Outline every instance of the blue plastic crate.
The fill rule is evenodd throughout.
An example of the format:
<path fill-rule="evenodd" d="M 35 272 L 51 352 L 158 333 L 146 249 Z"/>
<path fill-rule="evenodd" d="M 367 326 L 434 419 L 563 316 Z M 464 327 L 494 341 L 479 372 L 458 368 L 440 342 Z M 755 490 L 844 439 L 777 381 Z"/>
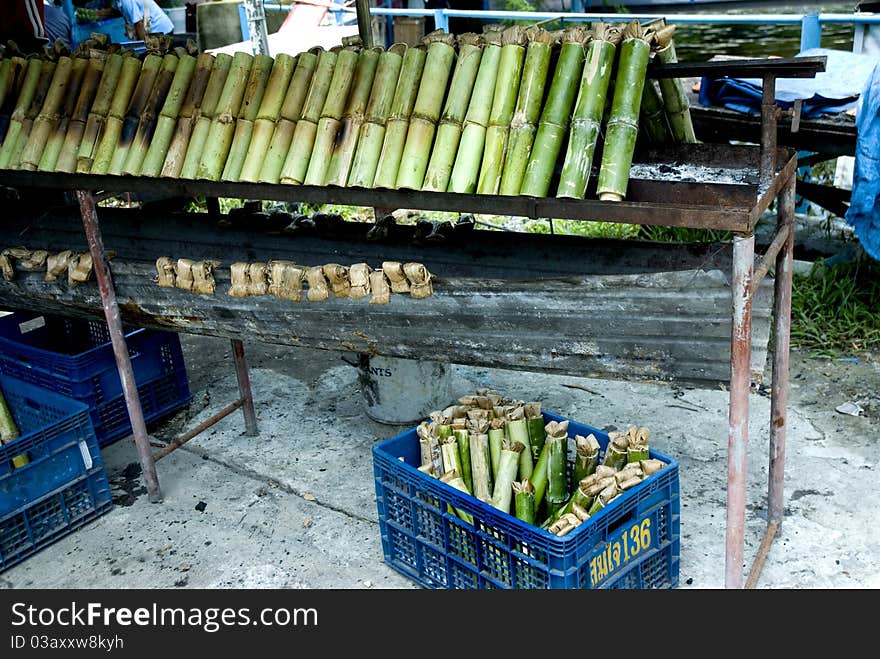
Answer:
<path fill-rule="evenodd" d="M 102 448 L 132 432 L 107 324 L 102 321 L 77 319 L 31 312 L 18 311 L 0 318 L 0 372 L 74 398 L 88 405 L 99 444 Z M 128 329 L 125 336 L 134 375 L 140 392 L 147 395 L 141 398 L 145 421 L 152 422 L 188 405 L 191 397 L 180 340 L 176 333 L 142 329 Z"/>
<path fill-rule="evenodd" d="M 468 589 L 668 589 L 678 586 L 680 543 L 680 493 L 677 461 L 652 449 L 650 455 L 668 464 L 659 471 L 628 490 L 565 536 L 558 536 L 498 510 L 417 470 L 421 457 L 415 428 L 373 446 L 374 476 L 385 563 L 427 588 Z M 570 420 L 569 435 L 594 433 L 604 452 L 609 440 L 605 432 Z M 473 516 L 471 524 L 450 511 L 449 505 Z M 565 420 L 560 416 L 544 411 L 545 422 Z"/>
<path fill-rule="evenodd" d="M 0 387 L 20 434 L 17 439 L 0 447 L 0 518 L 56 489 L 88 473 L 94 468 L 103 469 L 103 460 L 86 405 L 78 401 L 7 376 L 0 376 Z M 19 456 L 27 456 L 28 463 L 15 467 L 12 460 Z"/>
<path fill-rule="evenodd" d="M 103 465 L 32 502 L 27 506 L 6 515 L 0 515 L 0 572 L 4 571 L 111 510 L 113 506 L 110 486 Z"/>

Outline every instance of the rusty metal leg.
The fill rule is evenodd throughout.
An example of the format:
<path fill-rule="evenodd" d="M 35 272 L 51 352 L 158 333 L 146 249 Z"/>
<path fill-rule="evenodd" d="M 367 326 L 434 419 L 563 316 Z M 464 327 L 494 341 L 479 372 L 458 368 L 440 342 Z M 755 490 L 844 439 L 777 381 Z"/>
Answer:
<path fill-rule="evenodd" d="M 236 371 L 241 399 L 241 406 L 245 420 L 245 425 L 246 429 L 244 434 L 247 436 L 258 436 L 258 430 L 256 416 L 254 408 L 247 363 L 244 353 L 243 342 L 237 339 L 231 339 Z"/>
<path fill-rule="evenodd" d="M 76 191 L 83 224 L 93 262 L 93 266 L 101 297 L 111 339 L 112 346 L 123 389 L 126 405 L 150 502 L 160 502 L 162 498 L 155 465 L 150 446 L 135 379 L 124 336 L 124 331 L 114 288 L 107 262 L 94 199 L 90 192 L 84 191 Z"/>
<path fill-rule="evenodd" d="M 729 415 L 726 548 L 725 573 L 725 588 L 741 588 L 743 583 L 743 568 L 745 513 L 745 495 L 747 475 L 747 461 L 750 376 L 751 322 L 751 281 L 754 265 L 754 234 L 746 236 L 735 236 L 733 240 L 732 328 L 731 347 L 731 369 Z"/>

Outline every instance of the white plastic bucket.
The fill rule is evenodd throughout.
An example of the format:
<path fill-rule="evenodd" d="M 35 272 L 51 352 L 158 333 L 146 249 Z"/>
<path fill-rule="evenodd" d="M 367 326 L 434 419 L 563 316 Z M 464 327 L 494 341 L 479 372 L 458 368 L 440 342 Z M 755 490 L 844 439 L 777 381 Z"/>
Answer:
<path fill-rule="evenodd" d="M 375 421 L 392 425 L 413 425 L 425 420 L 430 412 L 444 408 L 451 404 L 450 383 L 448 367 L 445 363 L 367 355 L 361 354 L 359 364 L 359 377 L 366 415 Z"/>
<path fill-rule="evenodd" d="M 174 26 L 173 31 L 174 34 L 182 34 L 186 33 L 186 9 L 185 5 L 180 7 L 165 7 L 163 10 L 171 20 Z"/>

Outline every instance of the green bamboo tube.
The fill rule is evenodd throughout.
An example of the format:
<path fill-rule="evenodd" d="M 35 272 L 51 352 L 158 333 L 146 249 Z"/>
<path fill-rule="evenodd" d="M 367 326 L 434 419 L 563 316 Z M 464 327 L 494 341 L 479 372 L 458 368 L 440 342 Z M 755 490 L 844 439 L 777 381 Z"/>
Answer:
<path fill-rule="evenodd" d="M 537 462 L 544 445 L 546 437 L 545 427 L 545 423 L 541 409 L 541 402 L 530 402 L 523 406 L 528 433 L 530 449 L 531 447 L 533 461 Z"/>
<path fill-rule="evenodd" d="M 74 108 L 72 112 L 61 150 L 55 165 L 55 171 L 72 173 L 76 170 L 77 158 L 92 104 L 98 91 L 109 58 L 96 56 L 88 58 L 88 63 Z"/>
<path fill-rule="evenodd" d="M 140 167 L 139 174 L 143 176 L 159 177 L 170 147 L 181 110 L 186 99 L 195 74 L 197 63 L 197 58 L 185 53 L 179 56 L 171 83 L 158 116 L 155 120 L 155 125 L 149 145 Z"/>
<path fill-rule="evenodd" d="M 595 472 L 598 462 L 600 450 L 600 445 L 592 433 L 585 437 L 578 435 L 575 438 L 575 458 L 572 476 L 572 488 L 576 487 L 578 483 Z M 584 507 L 589 510 L 589 505 Z"/>
<path fill-rule="evenodd" d="M 364 124 L 367 105 L 369 101 L 382 49 L 376 48 L 364 50 L 359 54 L 358 61 L 340 128 L 339 137 L 332 152 L 326 175 L 326 184 L 343 187 L 347 184 L 362 125 Z M 462 473 L 462 477 L 469 485 L 469 474 Z"/>
<path fill-rule="evenodd" d="M 689 107 L 688 97 L 680 78 L 665 78 L 658 81 L 673 139 L 677 143 L 697 143 Z M 674 26 L 668 26 L 655 33 L 656 44 L 655 55 L 662 64 L 670 64 L 678 62 L 673 38 Z"/>
<path fill-rule="evenodd" d="M 6 444 L 11 442 L 20 437 L 20 432 L 3 393 L 0 391 L 0 444 Z M 14 469 L 21 468 L 29 463 L 29 459 L 26 453 L 13 457 L 11 462 Z"/>
<path fill-rule="evenodd" d="M 212 119 L 209 131 L 204 144 L 196 173 L 196 178 L 216 181 L 220 179 L 234 136 L 236 120 L 244 97 L 248 89 L 251 69 L 256 56 L 243 52 L 236 52 L 233 56 L 233 60 L 219 99 L 215 115 Z"/>
<path fill-rule="evenodd" d="M 458 472 L 454 471 L 450 471 L 440 476 L 439 480 L 464 493 L 469 494 L 465 484 Z M 451 513 L 453 512 L 464 521 L 469 524 L 473 524 L 473 516 L 466 512 L 458 508 L 454 508 L 450 505 L 446 506 Z"/>
<path fill-rule="evenodd" d="M 556 197 L 583 199 L 588 185 L 595 151 L 600 133 L 609 85 L 613 73 L 619 31 L 607 28 L 605 23 L 598 22 L 593 25 L 593 36 L 588 45 L 576 103 L 570 126 L 569 136 Z"/>
<path fill-rule="evenodd" d="M 500 465 L 501 447 L 505 438 L 504 419 L 498 419 L 493 421 L 488 433 L 488 438 L 490 450 L 490 459 L 492 470 L 492 475 L 494 481 L 498 476 L 498 469 Z M 497 420 L 498 425 L 494 424 Z"/>
<path fill-rule="evenodd" d="M 0 108 L 4 105 L 7 95 L 14 85 L 15 77 L 15 66 L 12 58 L 3 58 L 0 62 Z"/>
<path fill-rule="evenodd" d="M 410 47 L 404 54 L 401 71 L 390 111 L 382 137 L 383 139 L 372 187 L 383 188 L 391 188 L 395 187 L 401 157 L 405 144 L 409 120 L 412 113 L 424 70 L 427 54 L 425 46 Z"/>
<path fill-rule="evenodd" d="M 317 126 L 325 102 L 327 98 L 338 58 L 337 51 L 327 50 L 319 55 L 315 70 L 310 82 L 309 89 L 302 108 L 302 113 L 296 124 L 280 174 L 280 182 L 290 184 L 301 184 L 305 178 L 317 131 Z"/>
<path fill-rule="evenodd" d="M 500 456 L 498 474 L 494 484 L 492 499 L 492 506 L 504 512 L 510 513 L 513 494 L 512 484 L 515 480 L 519 465 L 519 455 L 525 451 L 527 447 L 523 443 L 504 440 Z"/>
<path fill-rule="evenodd" d="M 238 177 L 239 181 L 257 182 L 274 134 L 277 121 L 291 80 L 297 64 L 297 57 L 281 52 L 275 59 L 256 118 L 254 120 L 252 133 L 243 164 Z"/>
<path fill-rule="evenodd" d="M 529 40 L 523 65 L 523 71 L 515 110 L 510 122 L 509 140 L 507 148 L 498 193 L 504 195 L 518 195 L 537 129 L 555 40 L 553 33 L 538 27 L 529 28 L 528 36 Z M 540 423 L 543 433 L 543 419 Z"/>
<path fill-rule="evenodd" d="M 298 55 L 296 66 L 287 90 L 277 121 L 274 126 L 272 137 L 258 174 L 258 182 L 279 183 L 281 172 L 294 135 L 296 124 L 300 119 L 310 88 L 310 83 L 315 72 L 319 57 L 324 49 L 316 48 Z"/>
<path fill-rule="evenodd" d="M 535 523 L 535 503 L 534 488 L 528 480 L 512 483 L 512 487 L 514 499 L 514 504 L 515 516 L 523 522 L 534 525 Z"/>
<path fill-rule="evenodd" d="M 548 454 L 548 467 L 546 500 L 549 516 L 553 515 L 565 504 L 569 497 L 569 487 L 567 475 L 567 436 L 547 436 Z"/>
<path fill-rule="evenodd" d="M 536 510 L 539 509 L 544 499 L 548 482 L 549 445 L 545 443 L 533 470 L 531 481 L 535 489 L 535 502 Z"/>
<path fill-rule="evenodd" d="M 12 113 L 17 103 L 27 66 L 27 61 L 18 56 L 0 60 L 5 66 L 6 76 L 0 89 L 2 96 L 2 102 L 0 102 L 0 145 L 2 145 L 8 131 Z"/>
<path fill-rule="evenodd" d="M 23 83 L 10 119 L 10 123 L 0 151 L 0 169 L 8 168 L 17 143 L 29 108 L 37 91 L 40 80 L 43 76 L 44 62 L 37 58 L 31 58 L 28 62 L 24 75 Z"/>
<path fill-rule="evenodd" d="M 233 56 L 225 53 L 216 55 L 211 74 L 200 105 L 193 116 L 194 120 L 191 131 L 185 147 L 185 155 L 177 177 L 191 180 L 195 178 L 204 148 L 213 119 L 217 112 L 218 104 L 226 84 L 232 66 Z"/>
<path fill-rule="evenodd" d="M 472 474 L 470 443 L 470 436 L 467 429 L 458 429 L 453 432 L 454 439 L 458 450 L 461 475 L 467 487 L 469 492 L 474 493 L 474 488 Z"/>
<path fill-rule="evenodd" d="M 324 186 L 333 149 L 341 124 L 341 120 L 352 84 L 359 59 L 358 52 L 352 48 L 344 48 L 339 52 L 325 102 L 318 123 L 314 141 L 303 183 L 307 185 Z"/>
<path fill-rule="evenodd" d="M 563 35 L 558 59 L 546 101 L 542 111 L 529 159 L 520 189 L 520 194 L 536 197 L 547 197 L 554 171 L 568 128 L 573 104 L 577 94 L 585 57 L 584 41 L 586 37 L 582 28 L 574 27 L 566 29 Z"/>
<path fill-rule="evenodd" d="M 395 43 L 380 55 L 373 85 L 365 113 L 365 122 L 361 128 L 347 184 L 358 187 L 372 187 L 384 139 L 386 123 L 390 113 L 408 46 L 404 43 Z"/>
<path fill-rule="evenodd" d="M 502 170 L 506 152 L 509 127 L 515 110 L 526 50 L 528 30 L 519 26 L 513 26 L 502 32 L 502 47 L 491 112 L 487 128 L 483 154 L 477 186 L 477 194 L 497 194 L 500 184 Z"/>
<path fill-rule="evenodd" d="M 506 436 L 510 441 L 522 443 L 528 449 L 520 453 L 520 461 L 518 475 L 521 481 L 531 477 L 534 467 L 527 425 L 522 406 L 518 406 L 513 409 L 508 411 L 506 417 Z"/>
<path fill-rule="evenodd" d="M 177 55 L 168 53 L 164 56 L 162 66 L 157 75 L 146 102 L 143 107 L 134 138 L 129 149 L 123 168 L 123 173 L 130 175 L 140 175 L 143 163 L 148 153 L 157 125 L 158 119 L 174 83 L 180 59 Z M 182 91 L 172 101 L 172 106 L 178 109 L 183 97 Z M 192 73 L 192 69 L 188 63 L 184 77 L 188 86 Z M 156 165 L 157 174 L 165 155 L 164 151 L 156 156 L 159 161 Z M 194 66 L 194 59 L 189 55 L 185 55 L 190 63 Z M 173 130 L 173 123 L 167 126 L 167 130 Z"/>
<path fill-rule="evenodd" d="M 645 80 L 639 118 L 640 133 L 651 146 L 666 146 L 672 143 L 672 138 L 664 105 L 656 80 Z"/>
<path fill-rule="evenodd" d="M 113 100 L 130 94 L 140 68 L 139 60 L 114 53 L 108 56 L 97 92 L 91 106 L 77 154 L 76 172 L 87 173 L 91 171 L 96 153 L 104 130 L 104 124 Z M 122 76 L 124 69 L 127 76 Z"/>
<path fill-rule="evenodd" d="M 24 119 L 21 132 L 12 153 L 9 164 L 11 169 L 19 169 L 24 151 L 30 139 L 30 134 L 50 92 L 52 83 L 55 78 L 54 74 L 56 66 L 56 61 L 43 60 L 38 85 Z"/>
<path fill-rule="evenodd" d="M 427 55 L 418 93 L 412 111 L 394 187 L 421 190 L 430 156 L 436 130 L 456 56 L 455 45 L 455 36 L 436 29 L 422 40 L 427 48 Z"/>
<path fill-rule="evenodd" d="M 253 132 L 254 123 L 259 114 L 260 107 L 274 66 L 274 60 L 268 55 L 259 54 L 254 56 L 247 84 L 235 125 L 235 129 L 231 146 L 221 176 L 221 180 L 228 181 L 238 181 L 240 173 L 246 159 Z"/>
<path fill-rule="evenodd" d="M 482 50 L 480 64 L 465 118 L 459 143 L 449 180 L 447 191 L 459 193 L 473 193 L 476 189 L 485 142 L 486 128 L 489 122 L 501 53 L 501 34 L 495 30 L 483 34 L 484 45 Z"/>
<path fill-rule="evenodd" d="M 606 125 L 606 133 L 598 179 L 597 193 L 601 201 L 620 201 L 625 197 L 638 129 L 638 120 L 646 74 L 651 52 L 651 45 L 638 21 L 633 20 L 626 27 L 621 45 L 610 115 Z"/>
<path fill-rule="evenodd" d="M 577 505 L 586 510 L 590 510 L 594 501 L 594 497 L 585 493 L 579 483 L 574 487 L 571 495 L 562 507 L 561 507 L 552 514 L 545 523 L 551 523 L 559 518 L 563 515 L 571 512 L 574 505 Z"/>
<path fill-rule="evenodd" d="M 91 59 L 86 57 L 73 57 L 69 79 L 63 95 L 64 97 L 56 118 L 52 123 L 52 128 L 41 154 L 37 166 L 37 170 L 50 172 L 55 171 L 57 163 L 61 153 L 74 110 L 76 106 L 84 76 L 89 66 Z"/>
<path fill-rule="evenodd" d="M 421 189 L 427 191 L 445 192 L 447 188 L 461 136 L 462 127 L 476 79 L 482 54 L 483 40 L 481 36 L 473 33 L 467 33 L 459 36 L 459 46 L 458 57 L 447 94 L 447 98 L 437 131 L 435 143 L 432 150 Z"/>

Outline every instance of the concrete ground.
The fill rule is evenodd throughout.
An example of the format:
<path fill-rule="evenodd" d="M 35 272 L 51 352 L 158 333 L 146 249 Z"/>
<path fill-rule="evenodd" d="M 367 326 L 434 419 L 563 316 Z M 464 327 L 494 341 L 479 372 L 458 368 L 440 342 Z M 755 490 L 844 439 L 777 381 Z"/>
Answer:
<path fill-rule="evenodd" d="M 244 437 L 241 413 L 229 416 L 156 464 L 164 502 L 149 504 L 130 437 L 103 450 L 117 505 L 109 513 L 0 575 L 0 588 L 211 588 L 410 589 L 419 587 L 383 562 L 370 451 L 374 443 L 406 430 L 368 419 L 355 368 L 338 353 L 245 343 L 260 428 L 260 437 Z M 880 588 L 880 528 L 876 523 L 880 413 L 880 360 L 873 354 L 818 360 L 794 351 L 785 476 L 785 521 L 762 570 L 757 588 Z M 651 428 L 651 447 L 679 460 L 681 495 L 680 589 L 713 589 L 724 587 L 727 433 L 727 393 L 723 390 L 687 389 L 668 384 L 620 382 L 456 366 L 449 371 L 455 397 L 488 385 L 516 399 L 541 399 L 547 409 L 607 430 L 636 424 Z M 150 431 L 156 439 L 170 439 L 198 424 L 238 397 L 229 341 L 181 334 L 193 396 L 192 406 Z M 768 397 L 763 389 L 752 395 L 744 565 L 746 576 L 766 527 Z M 835 410 L 847 401 L 859 405 L 858 417 Z"/>

